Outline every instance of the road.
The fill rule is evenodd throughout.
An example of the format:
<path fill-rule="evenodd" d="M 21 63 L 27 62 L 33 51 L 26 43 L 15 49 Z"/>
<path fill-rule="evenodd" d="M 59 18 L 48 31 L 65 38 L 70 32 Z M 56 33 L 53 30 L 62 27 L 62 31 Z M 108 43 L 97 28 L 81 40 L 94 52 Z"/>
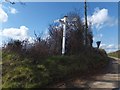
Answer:
<path fill-rule="evenodd" d="M 68 82 L 61 84 L 57 85 L 57 88 L 95 88 L 93 89 L 98 88 L 107 88 L 104 90 L 108 89 L 109 90 L 113 90 L 115 88 L 119 88 L 120 86 L 120 69 L 119 71 L 120 63 L 120 59 L 115 58 L 111 57 L 110 58 L 110 62 L 106 69 L 100 74 L 96 76 L 90 77 L 86 79 L 82 79 L 78 78 L 74 80 L 72 80 Z"/>

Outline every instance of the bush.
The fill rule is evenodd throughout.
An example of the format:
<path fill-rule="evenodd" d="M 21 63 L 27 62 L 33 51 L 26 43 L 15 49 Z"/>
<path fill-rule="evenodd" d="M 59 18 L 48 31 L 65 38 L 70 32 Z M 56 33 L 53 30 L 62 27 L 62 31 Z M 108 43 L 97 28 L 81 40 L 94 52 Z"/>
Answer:
<path fill-rule="evenodd" d="M 96 52 L 93 53 L 89 56 L 88 54 L 87 56 L 83 54 L 81 54 L 78 56 L 75 55 L 71 56 L 56 56 L 50 57 L 50 58 L 46 60 L 45 65 L 49 72 L 50 77 L 54 80 L 58 80 L 63 79 L 69 77 L 70 77 L 76 73 L 82 74 L 87 72 L 85 71 L 92 71 L 90 72 L 97 70 L 95 69 L 105 68 L 103 67 L 107 64 L 108 60 L 107 55 L 106 58 L 102 56 L 100 55 L 102 54 L 96 54 Z"/>
<path fill-rule="evenodd" d="M 50 84 L 54 82 L 59 82 L 60 80 L 64 80 L 72 77 L 79 74 L 82 75 L 92 72 L 97 71 L 103 68 L 108 64 L 108 58 L 104 50 L 92 49 L 88 51 L 86 50 L 78 55 L 62 56 L 50 56 L 43 59 L 44 58 L 42 58 L 42 62 L 37 63 L 33 63 L 32 61 L 32 57 L 31 59 L 27 57 L 25 58 L 23 58 L 19 57 L 19 54 L 9 53 L 7 53 L 3 52 L 3 74 L 3 79 L 2 83 L 3 83 L 2 87 L 5 88 L 30 88 L 45 87 Z M 41 58 L 39 58 L 37 59 L 41 59 Z"/>

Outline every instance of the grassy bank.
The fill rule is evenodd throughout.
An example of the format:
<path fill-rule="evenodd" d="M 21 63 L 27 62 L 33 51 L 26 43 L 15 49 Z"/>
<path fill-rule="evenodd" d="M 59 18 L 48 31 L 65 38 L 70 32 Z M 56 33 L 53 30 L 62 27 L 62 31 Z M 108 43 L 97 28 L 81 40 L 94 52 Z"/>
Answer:
<path fill-rule="evenodd" d="M 78 55 L 73 55 L 67 56 L 69 55 L 63 56 L 50 56 L 46 58 L 43 58 L 42 62 L 40 57 L 40 63 L 33 63 L 33 61 L 29 58 L 22 58 L 18 55 L 20 54 L 11 53 L 7 53 L 3 52 L 3 64 L 2 62 L 3 68 L 3 74 L 2 87 L 5 88 L 37 88 L 46 87 L 52 83 L 53 84 L 56 82 L 70 78 L 76 74 L 83 75 L 84 75 L 87 73 L 91 73 L 97 70 L 100 70 L 106 66 L 109 60 L 104 50 L 91 50 L 93 51 L 88 51 L 81 53 Z"/>
<path fill-rule="evenodd" d="M 108 55 L 113 57 L 120 58 L 120 50 L 117 50 L 119 51 L 109 53 Z"/>

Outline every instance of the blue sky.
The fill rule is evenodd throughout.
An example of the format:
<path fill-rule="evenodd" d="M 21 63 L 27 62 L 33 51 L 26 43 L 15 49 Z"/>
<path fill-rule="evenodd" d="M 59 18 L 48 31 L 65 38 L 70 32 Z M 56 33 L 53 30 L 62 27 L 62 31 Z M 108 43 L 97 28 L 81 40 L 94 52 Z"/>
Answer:
<path fill-rule="evenodd" d="M 43 37 L 46 36 L 47 36 L 47 29 L 49 25 L 49 24 L 53 23 L 54 20 L 59 19 L 71 11 L 75 11 L 73 10 L 76 9 L 80 11 L 80 14 L 81 18 L 84 18 L 84 3 L 82 2 L 56 2 L 58 3 L 50 2 L 43 3 L 41 2 L 27 2 L 26 5 L 20 5 L 20 3 L 15 3 L 17 4 L 12 5 L 8 3 L 3 3 L 0 7 L 0 11 L 2 12 L 0 16 L 0 22 L 2 22 L 1 32 L 0 37 L 2 37 L 3 42 L 4 41 L 8 40 L 6 39 L 9 38 L 20 39 L 29 38 L 31 42 L 34 35 L 34 31 L 35 29 L 36 33 L 42 33 Z M 101 48 L 103 48 L 108 52 L 114 51 L 117 50 L 118 44 L 118 3 L 114 2 L 115 3 L 105 2 L 89 2 L 88 4 L 87 2 L 88 8 L 88 21 L 91 21 L 92 23 L 92 28 L 94 37 L 94 41 L 93 46 L 96 47 L 96 41 L 100 40 L 102 41 L 101 46 Z"/>

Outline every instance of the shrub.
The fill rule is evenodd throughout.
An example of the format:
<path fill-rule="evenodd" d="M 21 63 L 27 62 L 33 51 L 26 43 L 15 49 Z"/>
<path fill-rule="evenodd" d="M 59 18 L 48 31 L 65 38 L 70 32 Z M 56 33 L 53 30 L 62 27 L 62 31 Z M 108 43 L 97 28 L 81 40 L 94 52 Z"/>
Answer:
<path fill-rule="evenodd" d="M 2 87 L 5 88 L 30 88 L 45 87 L 49 84 L 53 83 L 54 80 L 54 83 L 58 81 L 67 79 L 72 77 L 78 74 L 83 75 L 93 71 L 100 70 L 102 67 L 103 69 L 106 64 L 107 66 L 108 61 L 107 54 L 106 56 L 105 51 L 96 49 L 92 49 L 88 51 L 87 50 L 81 53 L 79 53 L 79 55 L 61 56 L 50 56 L 46 58 L 42 59 L 39 57 L 42 61 L 42 62 L 37 63 L 33 63 L 32 61 L 32 57 L 31 59 L 27 57 L 25 58 L 21 58 L 20 59 L 19 54 L 9 53 L 4 53 L 3 51 L 3 74 L 3 83 Z M 13 58 L 17 57 L 16 58 L 16 59 Z"/>

